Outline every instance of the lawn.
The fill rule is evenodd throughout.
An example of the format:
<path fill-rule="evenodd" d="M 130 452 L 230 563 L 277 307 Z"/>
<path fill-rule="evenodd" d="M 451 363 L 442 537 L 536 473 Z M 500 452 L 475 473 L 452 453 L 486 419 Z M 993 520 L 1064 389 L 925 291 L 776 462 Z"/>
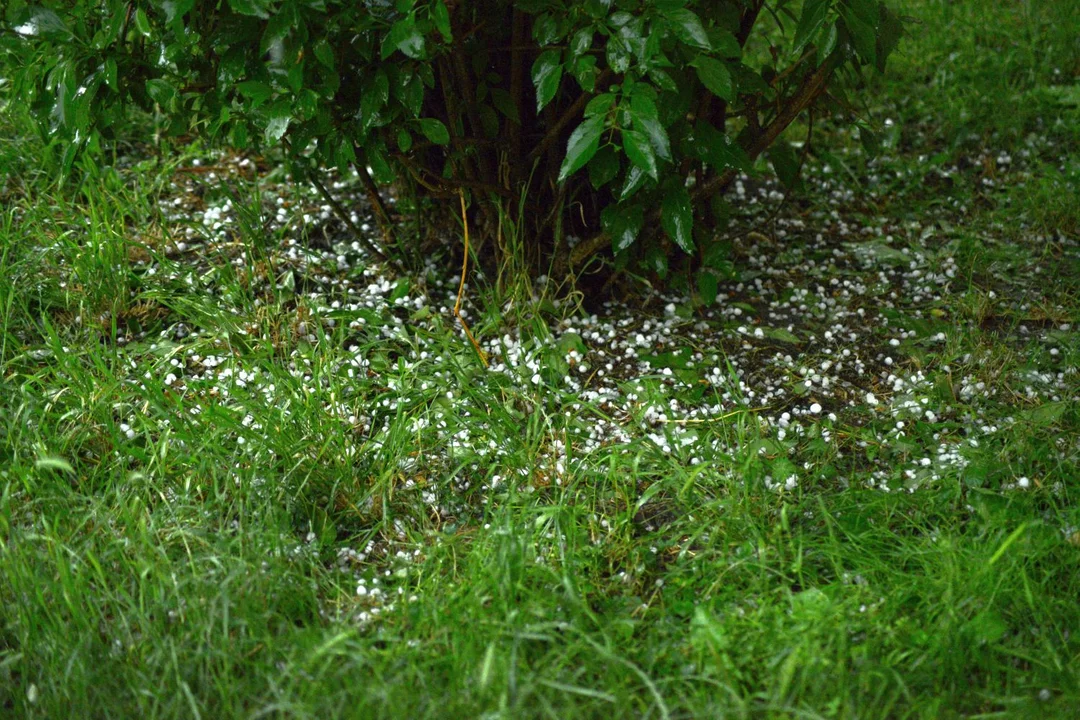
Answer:
<path fill-rule="evenodd" d="M 272 159 L 199 146 L 134 143 L 80 169 L 81 180 L 59 186 L 43 168 L 41 144 L 14 103 L 0 110 L 0 709 L 2 717 L 291 718 L 374 717 L 923 718 L 1080 717 L 1080 5 L 1064 1 L 908 0 L 902 10 L 914 19 L 886 77 L 868 76 L 866 117 L 880 125 L 881 154 L 868 158 L 858 135 L 825 117 L 815 127 L 801 188 L 786 193 L 763 163 L 728 194 L 731 271 L 709 306 L 671 268 L 667 288 L 624 303 L 621 282 L 590 298 L 508 266 L 499 278 L 469 269 L 461 311 L 480 347 L 474 349 L 454 314 L 461 268 L 436 255 L 413 277 L 378 265 L 310 183 L 290 181 Z M 377 234 L 357 178 L 327 176 L 361 233 Z"/>

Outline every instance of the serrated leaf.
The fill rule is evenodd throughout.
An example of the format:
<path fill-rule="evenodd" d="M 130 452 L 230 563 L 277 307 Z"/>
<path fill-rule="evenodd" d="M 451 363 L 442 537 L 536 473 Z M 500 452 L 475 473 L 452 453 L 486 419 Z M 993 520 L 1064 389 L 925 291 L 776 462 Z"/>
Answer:
<path fill-rule="evenodd" d="M 421 131 L 430 142 L 440 145 L 445 145 L 449 143 L 450 139 L 449 131 L 442 121 L 434 118 L 426 118 L 417 120 Z"/>
<path fill-rule="evenodd" d="M 661 208 L 661 225 L 670 238 L 687 254 L 693 254 L 694 250 L 693 231 L 693 215 L 692 206 L 688 191 L 682 186 L 676 186 L 665 193 Z"/>
<path fill-rule="evenodd" d="M 723 62 L 707 56 L 699 56 L 695 61 L 696 71 L 700 80 L 712 94 L 725 100 L 730 101 L 734 99 L 734 87 L 730 72 Z"/>
<path fill-rule="evenodd" d="M 561 182 L 570 175 L 585 165 L 596 154 L 605 125 L 605 120 L 603 116 L 595 116 L 585 120 L 574 130 L 569 138 L 566 155 L 561 165 L 557 182 Z"/>
<path fill-rule="evenodd" d="M 643 170 L 654 179 L 658 179 L 658 174 L 655 154 L 648 138 L 645 133 L 635 130 L 623 128 L 621 134 L 623 149 L 632 163 Z"/>
<path fill-rule="evenodd" d="M 558 89 L 562 77 L 563 69 L 561 62 L 561 50 L 548 50 L 541 54 L 533 64 L 531 75 L 537 95 L 537 112 L 541 111 L 554 97 Z"/>
<path fill-rule="evenodd" d="M 396 51 L 400 51 L 409 58 L 418 59 L 423 57 L 425 49 L 425 43 L 423 35 L 418 30 L 413 17 L 406 17 L 398 20 L 391 27 L 390 31 L 384 38 L 381 49 L 381 57 L 384 61 Z"/>
<path fill-rule="evenodd" d="M 794 37 L 793 52 L 799 53 L 823 24 L 831 4 L 830 0 L 805 0 Z"/>
<path fill-rule="evenodd" d="M 684 44 L 704 50 L 711 50 L 708 35 L 700 19 L 693 11 L 683 8 L 667 11 L 664 15 L 671 23 L 673 32 Z"/>
<path fill-rule="evenodd" d="M 632 205 L 608 205 L 601 214 L 601 220 L 605 230 L 611 237 L 613 250 L 617 253 L 624 251 L 633 244 L 641 230 L 644 222 L 644 210 L 641 205 L 636 204 Z"/>

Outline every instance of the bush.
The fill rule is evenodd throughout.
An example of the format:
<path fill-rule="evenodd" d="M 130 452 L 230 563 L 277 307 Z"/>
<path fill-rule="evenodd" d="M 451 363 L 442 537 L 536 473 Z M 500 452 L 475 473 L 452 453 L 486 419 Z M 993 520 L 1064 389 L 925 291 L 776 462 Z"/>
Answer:
<path fill-rule="evenodd" d="M 713 237 L 712 201 L 765 150 L 782 180 L 793 182 L 801 160 L 778 136 L 802 113 L 810 111 L 840 73 L 857 78 L 865 65 L 881 71 L 903 32 L 899 17 L 880 0 L 477 0 L 71 0 L 40 6 L 9 0 L 0 50 L 9 93 L 27 103 L 66 173 L 80 152 L 94 151 L 116 138 L 131 107 L 154 113 L 165 136 L 200 135 L 237 148 L 283 147 L 292 162 L 357 170 L 387 230 L 392 225 L 379 188 L 392 185 L 399 198 L 418 207 L 454 209 L 461 191 L 468 197 L 478 253 L 498 263 L 506 245 L 495 241 L 513 234 L 535 267 L 578 268 L 610 246 L 619 266 L 641 260 L 662 278 L 673 258 L 698 270 L 698 286 L 706 296 L 725 260 Z M 567 236 L 584 238 L 571 248 Z"/>

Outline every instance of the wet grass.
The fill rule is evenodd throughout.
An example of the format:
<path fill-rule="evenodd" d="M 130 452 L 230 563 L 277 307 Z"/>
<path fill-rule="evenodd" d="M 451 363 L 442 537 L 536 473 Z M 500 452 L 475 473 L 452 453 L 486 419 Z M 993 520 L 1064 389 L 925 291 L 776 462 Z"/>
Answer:
<path fill-rule="evenodd" d="M 423 278 L 382 277 L 308 193 L 196 148 L 177 158 L 93 169 L 77 192 L 30 172 L 37 145 L 13 131 L 0 133 L 5 205 L 0 212 L 0 715 L 16 717 L 250 717 L 756 717 L 1073 717 L 1080 704 L 1079 580 L 1080 266 L 1076 109 L 1067 102 L 1080 79 L 1077 8 L 1066 2 L 910 4 L 923 23 L 879 88 L 875 117 L 893 119 L 897 129 L 877 160 L 860 155 L 848 133 L 823 128 L 802 193 L 764 226 L 775 202 L 763 189 L 760 213 L 735 220 L 756 233 L 732 240 L 738 276 L 713 308 L 677 295 L 591 319 L 543 286 L 497 298 L 478 277 L 465 311 L 493 366 L 486 371 L 450 315 L 457 278 L 434 264 Z M 218 162 L 228 193 L 193 162 Z"/>

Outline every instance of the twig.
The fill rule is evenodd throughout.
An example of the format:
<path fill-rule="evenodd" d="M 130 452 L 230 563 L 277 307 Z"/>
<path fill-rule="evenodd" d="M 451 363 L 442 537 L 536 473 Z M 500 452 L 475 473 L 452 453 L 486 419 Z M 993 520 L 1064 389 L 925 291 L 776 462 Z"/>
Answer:
<path fill-rule="evenodd" d="M 467 263 L 469 252 L 469 233 L 464 193 L 460 188 L 459 193 L 464 233 L 464 252 L 461 278 L 456 301 L 453 312 L 461 324 L 468 338 L 474 347 L 486 369 L 489 363 L 485 354 L 472 334 L 465 320 L 460 313 L 460 308 L 462 300 L 467 271 Z"/>

